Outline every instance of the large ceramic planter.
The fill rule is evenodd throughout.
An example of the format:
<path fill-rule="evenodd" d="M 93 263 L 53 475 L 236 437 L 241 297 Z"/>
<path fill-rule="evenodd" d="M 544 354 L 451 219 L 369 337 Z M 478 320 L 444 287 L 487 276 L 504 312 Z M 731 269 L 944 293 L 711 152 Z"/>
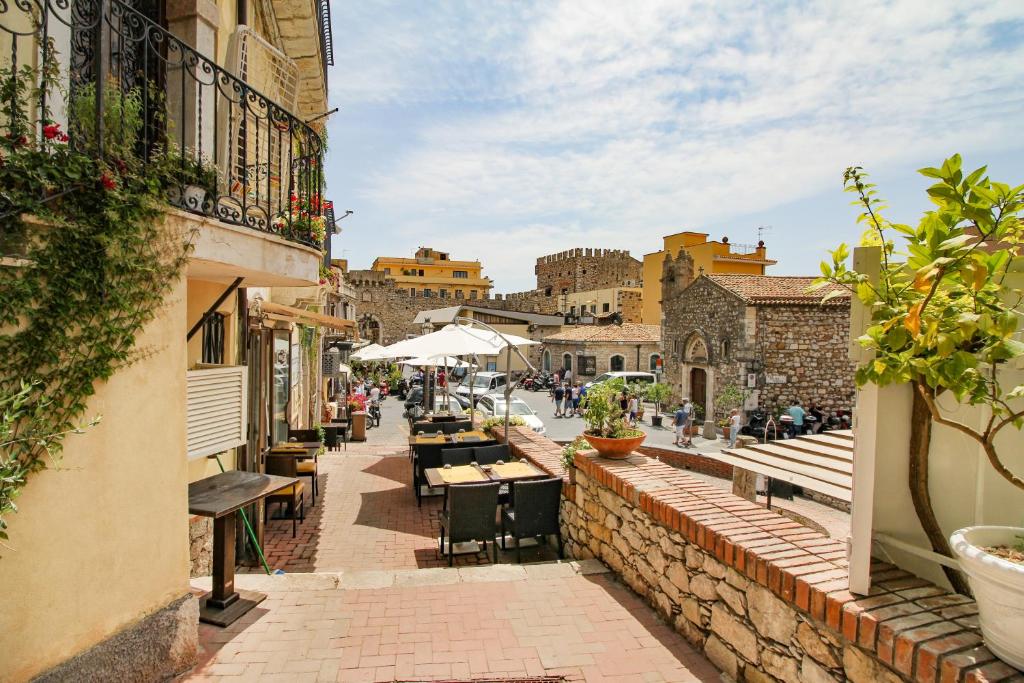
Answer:
<path fill-rule="evenodd" d="M 992 652 L 1007 663 L 1019 669 L 1024 669 L 1024 566 L 995 556 L 982 550 L 982 546 L 1013 545 L 1018 541 L 1017 536 L 1024 536 L 1024 528 L 1001 526 L 975 526 L 958 530 L 951 537 L 951 545 L 969 579 L 970 586 L 978 605 L 980 624 L 985 643 Z"/>
<path fill-rule="evenodd" d="M 643 434 L 637 437 L 615 439 L 594 436 L 584 433 L 583 436 L 592 447 L 597 451 L 600 456 L 611 459 L 625 459 L 638 447 L 642 444 L 647 435 Z"/>

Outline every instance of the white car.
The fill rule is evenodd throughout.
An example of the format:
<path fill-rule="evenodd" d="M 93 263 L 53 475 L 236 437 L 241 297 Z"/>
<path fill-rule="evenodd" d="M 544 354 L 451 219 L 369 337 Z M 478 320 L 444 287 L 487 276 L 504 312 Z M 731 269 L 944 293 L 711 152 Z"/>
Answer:
<path fill-rule="evenodd" d="M 489 372 L 478 372 L 471 378 L 473 379 L 472 394 L 478 398 L 486 394 L 503 389 L 506 383 L 506 374 L 502 372 Z M 455 390 L 455 395 L 464 407 L 469 406 L 471 391 L 469 384 L 470 376 L 467 376 L 462 383 Z"/>
<path fill-rule="evenodd" d="M 535 433 L 543 434 L 547 431 L 543 422 L 526 402 L 521 399 L 513 397 L 509 406 L 509 416 L 519 416 Z M 503 394 L 491 394 L 482 396 L 477 399 L 476 407 L 486 417 L 505 417 L 505 399 Z"/>

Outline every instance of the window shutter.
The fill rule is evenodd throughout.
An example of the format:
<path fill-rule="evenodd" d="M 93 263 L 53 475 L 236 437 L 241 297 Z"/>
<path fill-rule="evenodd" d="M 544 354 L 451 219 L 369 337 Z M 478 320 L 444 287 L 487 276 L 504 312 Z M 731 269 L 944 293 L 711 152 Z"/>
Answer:
<path fill-rule="evenodd" d="M 229 366 L 224 367 L 187 371 L 187 452 L 189 459 L 204 457 L 244 444 L 246 440 L 246 415 L 247 379 L 245 366 Z"/>

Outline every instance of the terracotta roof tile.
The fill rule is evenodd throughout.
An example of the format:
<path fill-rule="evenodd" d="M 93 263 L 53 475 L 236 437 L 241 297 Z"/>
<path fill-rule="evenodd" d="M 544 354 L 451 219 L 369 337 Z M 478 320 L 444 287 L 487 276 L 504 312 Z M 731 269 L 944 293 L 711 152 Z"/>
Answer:
<path fill-rule="evenodd" d="M 624 323 L 620 325 L 587 325 L 574 327 L 544 338 L 544 341 L 609 342 L 655 343 L 660 342 L 661 334 L 661 326 L 635 323 Z"/>
<path fill-rule="evenodd" d="M 851 294 L 841 287 L 830 285 L 812 292 L 807 291 L 817 278 L 809 276 L 774 276 L 752 275 L 708 274 L 704 276 L 724 288 L 736 294 L 750 304 L 818 303 L 827 293 L 838 289 L 842 294 L 825 303 L 833 305 L 848 304 Z"/>

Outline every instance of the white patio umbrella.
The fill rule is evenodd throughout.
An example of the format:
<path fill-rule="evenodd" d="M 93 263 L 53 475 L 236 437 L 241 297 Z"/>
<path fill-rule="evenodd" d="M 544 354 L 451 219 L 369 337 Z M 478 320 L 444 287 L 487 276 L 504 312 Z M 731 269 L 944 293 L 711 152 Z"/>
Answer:
<path fill-rule="evenodd" d="M 383 346 L 373 343 L 360 349 L 350 355 L 350 358 L 361 361 L 370 361 L 383 360 L 389 357 L 379 356 L 379 352 L 383 350 Z"/>
<path fill-rule="evenodd" d="M 404 340 L 383 348 L 378 354 L 390 358 L 453 356 L 480 356 L 499 355 L 503 350 L 506 355 L 506 374 L 511 377 L 511 358 L 514 351 L 532 371 L 533 367 L 519 350 L 519 346 L 535 345 L 539 342 L 514 335 L 502 333 L 479 321 L 467 318 L 458 318 L 456 323 L 447 325 L 440 330 L 410 339 Z M 507 443 L 510 403 L 509 399 L 514 384 L 507 381 L 505 392 L 506 402 L 505 437 Z M 471 369 L 470 392 L 470 410 L 471 420 L 475 406 L 475 394 L 473 388 L 474 365 Z"/>
<path fill-rule="evenodd" d="M 399 364 L 420 367 L 418 366 L 435 367 L 439 366 L 448 367 L 460 367 L 472 365 L 452 356 L 437 356 L 435 357 L 420 357 L 407 359 L 399 362 Z"/>

